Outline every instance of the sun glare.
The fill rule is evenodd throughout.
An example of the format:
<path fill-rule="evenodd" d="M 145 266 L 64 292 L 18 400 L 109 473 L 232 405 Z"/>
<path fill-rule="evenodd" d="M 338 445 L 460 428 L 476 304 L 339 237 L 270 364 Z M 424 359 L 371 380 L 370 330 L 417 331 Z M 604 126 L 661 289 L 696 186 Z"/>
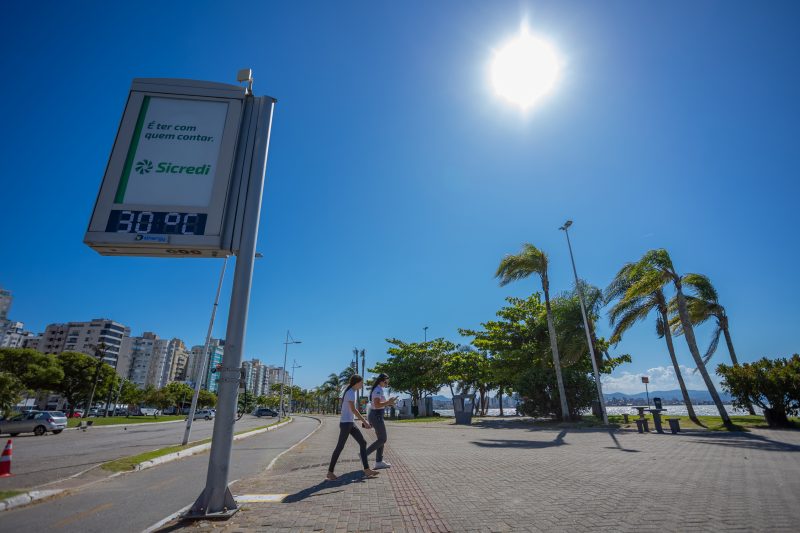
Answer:
<path fill-rule="evenodd" d="M 561 66 L 559 57 L 553 46 L 541 39 L 531 35 L 524 27 L 519 36 L 507 43 L 495 53 L 491 69 L 492 82 L 497 93 L 525 110 L 535 104 L 553 89 L 559 77 Z"/>

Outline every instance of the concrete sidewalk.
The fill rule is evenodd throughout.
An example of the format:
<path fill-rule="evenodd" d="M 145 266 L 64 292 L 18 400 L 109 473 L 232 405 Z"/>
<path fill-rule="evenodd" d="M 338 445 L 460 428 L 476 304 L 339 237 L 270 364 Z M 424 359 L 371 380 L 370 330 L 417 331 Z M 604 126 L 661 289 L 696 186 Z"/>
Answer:
<path fill-rule="evenodd" d="M 285 495 L 279 503 L 244 502 L 235 518 L 225 523 L 204 522 L 185 526 L 188 530 L 261 531 L 718 531 L 796 531 L 800 516 L 800 431 L 755 431 L 751 433 L 698 432 L 673 435 L 644 434 L 626 431 L 564 429 L 557 427 L 542 429 L 519 419 L 486 421 L 467 427 L 443 423 L 389 423 L 388 461 L 395 465 L 375 479 L 363 480 L 355 442 L 349 441 L 336 468 L 341 481 L 323 481 L 338 431 L 338 420 L 330 417 L 314 435 L 280 459 L 272 470 L 237 483 L 236 495 Z M 374 440 L 374 432 L 369 431 L 366 440 Z"/>

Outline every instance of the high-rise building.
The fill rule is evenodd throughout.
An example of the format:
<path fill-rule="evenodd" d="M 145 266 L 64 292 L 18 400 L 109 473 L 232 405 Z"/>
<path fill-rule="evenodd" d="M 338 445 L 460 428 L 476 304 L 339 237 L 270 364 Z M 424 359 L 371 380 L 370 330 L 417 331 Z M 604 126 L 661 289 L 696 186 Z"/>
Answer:
<path fill-rule="evenodd" d="M 7 290 L 0 287 L 0 323 L 8 319 L 8 313 L 10 309 L 13 299 L 10 291 Z"/>
<path fill-rule="evenodd" d="M 119 374 L 121 369 L 117 367 L 123 338 L 130 335 L 130 329 L 122 324 L 109 319 L 99 318 L 86 322 L 71 322 L 64 324 L 51 324 L 47 326 L 41 338 L 37 343 L 36 349 L 40 352 L 58 354 L 64 351 L 75 351 L 95 356 L 98 349 L 102 349 L 104 361 L 117 369 Z"/>
<path fill-rule="evenodd" d="M 37 336 L 30 332 L 24 330 L 24 324 L 21 322 L 17 322 L 6 320 L 4 321 L 0 321 L 0 347 L 5 348 L 21 348 L 25 347 L 28 340 Z"/>
<path fill-rule="evenodd" d="M 177 338 L 173 338 L 169 343 L 168 352 L 169 366 L 165 365 L 165 370 L 167 373 L 165 381 L 167 383 L 174 381 L 187 381 L 186 373 L 188 357 L 189 354 L 183 341 Z"/>
<path fill-rule="evenodd" d="M 216 371 L 217 366 L 221 364 L 224 350 L 224 340 L 218 339 L 211 339 L 205 365 L 203 365 L 203 357 L 204 345 L 197 345 L 192 347 L 188 358 L 186 374 L 186 381 L 193 386 L 195 381 L 199 376 L 201 380 L 201 387 L 216 393 L 218 375 Z"/>
<path fill-rule="evenodd" d="M 129 369 L 126 377 L 140 387 L 143 388 L 152 383 L 151 364 L 157 355 L 158 350 L 156 346 L 159 339 L 157 335 L 151 332 L 145 332 L 139 337 L 126 337 L 123 341 L 121 359 L 126 359 L 129 363 Z"/>

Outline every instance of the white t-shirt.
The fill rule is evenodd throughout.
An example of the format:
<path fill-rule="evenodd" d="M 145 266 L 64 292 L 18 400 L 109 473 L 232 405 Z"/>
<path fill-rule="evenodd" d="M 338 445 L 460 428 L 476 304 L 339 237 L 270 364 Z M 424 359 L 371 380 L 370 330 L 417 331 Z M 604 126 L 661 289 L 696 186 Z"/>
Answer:
<path fill-rule="evenodd" d="M 340 423 L 350 423 L 354 422 L 354 418 L 355 416 L 349 404 L 352 401 L 357 407 L 356 400 L 357 402 L 356 391 L 352 388 L 345 392 L 342 403 L 341 410 L 341 414 Z"/>
<path fill-rule="evenodd" d="M 383 402 L 387 401 L 386 400 L 383 387 L 377 384 L 371 392 L 370 407 L 371 410 L 382 411 L 385 409 L 383 408 L 375 408 L 372 400 L 377 398 Z"/>

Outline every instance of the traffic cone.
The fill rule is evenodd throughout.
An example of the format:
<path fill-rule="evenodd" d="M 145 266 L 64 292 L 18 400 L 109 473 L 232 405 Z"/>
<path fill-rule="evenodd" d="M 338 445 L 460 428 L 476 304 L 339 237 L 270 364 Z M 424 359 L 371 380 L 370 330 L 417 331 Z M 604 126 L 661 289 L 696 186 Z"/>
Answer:
<path fill-rule="evenodd" d="M 8 477 L 12 476 L 11 471 L 12 449 L 12 441 L 13 440 L 9 439 L 0 457 L 0 477 Z"/>

